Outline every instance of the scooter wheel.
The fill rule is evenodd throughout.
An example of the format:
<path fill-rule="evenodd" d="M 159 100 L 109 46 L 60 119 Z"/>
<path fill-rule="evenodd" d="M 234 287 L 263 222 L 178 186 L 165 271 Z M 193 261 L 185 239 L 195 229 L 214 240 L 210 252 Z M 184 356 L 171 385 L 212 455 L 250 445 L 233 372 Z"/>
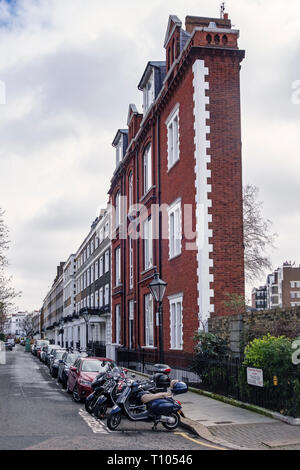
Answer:
<path fill-rule="evenodd" d="M 117 414 L 109 415 L 109 416 L 107 420 L 107 425 L 110 430 L 114 431 L 119 425 L 121 421 L 121 413 L 115 413 Z"/>
<path fill-rule="evenodd" d="M 102 405 L 99 409 L 95 410 L 95 416 L 99 419 L 103 419 L 105 416 L 107 412 L 108 407 L 106 406 L 108 405 Z"/>
<path fill-rule="evenodd" d="M 172 424 L 164 422 L 162 423 L 165 428 L 170 431 L 174 430 L 179 426 L 180 422 L 180 417 L 178 413 L 171 413 L 173 414 L 169 415 L 170 418 L 174 418 L 175 421 Z"/>

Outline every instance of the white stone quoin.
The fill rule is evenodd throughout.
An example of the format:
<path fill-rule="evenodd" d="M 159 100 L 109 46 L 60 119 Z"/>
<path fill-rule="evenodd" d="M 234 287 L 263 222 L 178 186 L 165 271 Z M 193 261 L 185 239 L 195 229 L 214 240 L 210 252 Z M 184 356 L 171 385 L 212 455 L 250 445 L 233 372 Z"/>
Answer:
<path fill-rule="evenodd" d="M 210 141 L 206 139 L 210 131 L 210 127 L 206 125 L 206 120 L 210 118 L 210 113 L 206 109 L 206 104 L 209 104 L 209 97 L 205 96 L 205 92 L 209 87 L 209 82 L 204 80 L 209 74 L 209 70 L 205 65 L 204 60 L 196 60 L 193 66 L 193 70 L 194 78 L 193 82 L 194 90 L 194 118 L 195 140 L 195 175 L 196 197 L 196 229 L 197 233 L 198 291 L 199 325 L 200 330 L 207 329 L 207 322 L 214 310 L 214 306 L 210 302 L 210 298 L 214 296 L 214 291 L 210 289 L 210 283 L 214 280 L 213 276 L 209 272 L 209 268 L 213 266 L 213 260 L 209 259 L 209 255 L 213 250 L 213 245 L 209 243 L 209 239 L 213 234 L 209 227 L 209 223 L 212 222 L 212 216 L 208 214 L 208 210 L 211 206 L 212 202 L 208 197 L 208 193 L 211 192 L 211 185 L 207 183 L 211 175 L 211 171 L 207 169 L 207 164 L 211 162 L 211 157 L 206 150 L 210 148 Z"/>

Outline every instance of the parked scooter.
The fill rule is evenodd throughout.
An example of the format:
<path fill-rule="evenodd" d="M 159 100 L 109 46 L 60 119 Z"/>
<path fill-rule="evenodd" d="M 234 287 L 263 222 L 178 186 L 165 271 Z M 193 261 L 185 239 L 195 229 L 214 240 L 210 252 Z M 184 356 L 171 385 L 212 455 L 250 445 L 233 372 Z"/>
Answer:
<path fill-rule="evenodd" d="M 156 430 L 158 424 L 161 422 L 166 429 L 171 431 L 177 428 L 180 423 L 180 416 L 181 404 L 173 396 L 188 392 L 188 387 L 184 382 L 172 381 L 171 386 L 171 394 L 165 393 L 152 394 L 143 390 L 142 385 L 138 382 L 134 382 L 125 386 L 123 391 L 117 400 L 116 404 L 112 409 L 107 421 L 107 425 L 110 430 L 115 430 L 120 425 L 123 415 L 131 421 L 153 422 L 153 430 Z M 134 411 L 130 406 L 130 400 L 134 396 L 138 396 L 144 409 L 139 412 Z"/>
<path fill-rule="evenodd" d="M 98 417 L 103 417 L 106 412 L 108 407 L 112 407 L 115 403 L 118 396 L 121 392 L 123 388 L 120 384 L 122 385 L 126 377 L 124 369 L 116 367 L 110 371 L 103 373 L 99 374 L 96 378 L 92 383 L 93 392 L 86 398 L 85 405 L 86 411 L 91 414 L 94 413 Z"/>

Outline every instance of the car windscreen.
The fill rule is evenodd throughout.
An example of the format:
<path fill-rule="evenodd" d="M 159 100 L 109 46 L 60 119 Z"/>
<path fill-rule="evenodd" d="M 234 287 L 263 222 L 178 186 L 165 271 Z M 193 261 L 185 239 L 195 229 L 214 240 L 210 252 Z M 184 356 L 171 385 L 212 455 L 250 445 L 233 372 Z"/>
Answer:
<path fill-rule="evenodd" d="M 73 364 L 75 361 L 79 356 L 80 355 L 73 354 L 69 354 L 66 359 L 66 363 L 69 364 Z"/>
<path fill-rule="evenodd" d="M 62 357 L 65 351 L 58 351 L 60 350 L 56 351 L 55 358 L 55 359 L 59 360 L 63 358 Z"/>
<path fill-rule="evenodd" d="M 37 341 L 36 344 L 37 347 L 42 347 L 47 345 L 50 343 L 47 341 Z"/>
<path fill-rule="evenodd" d="M 85 360 L 87 361 L 83 361 L 81 370 L 84 372 L 103 372 L 107 371 L 110 367 L 109 368 L 109 363 L 108 361 L 94 360 Z"/>

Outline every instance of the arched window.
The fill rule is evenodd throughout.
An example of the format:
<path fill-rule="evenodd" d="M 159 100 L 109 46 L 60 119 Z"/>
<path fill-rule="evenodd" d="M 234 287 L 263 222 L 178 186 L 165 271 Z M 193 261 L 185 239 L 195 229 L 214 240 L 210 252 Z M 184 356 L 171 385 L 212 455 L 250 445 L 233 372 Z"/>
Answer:
<path fill-rule="evenodd" d="M 128 201 L 129 211 L 131 207 L 132 207 L 133 203 L 133 176 L 132 171 L 129 176 L 128 183 Z"/>
<path fill-rule="evenodd" d="M 120 191 L 116 194 L 115 201 L 115 228 L 117 229 L 119 227 L 120 223 Z"/>
<path fill-rule="evenodd" d="M 149 144 L 146 149 L 143 156 L 143 184 L 144 194 L 146 194 L 152 186 L 152 164 L 151 149 L 151 145 Z"/>

